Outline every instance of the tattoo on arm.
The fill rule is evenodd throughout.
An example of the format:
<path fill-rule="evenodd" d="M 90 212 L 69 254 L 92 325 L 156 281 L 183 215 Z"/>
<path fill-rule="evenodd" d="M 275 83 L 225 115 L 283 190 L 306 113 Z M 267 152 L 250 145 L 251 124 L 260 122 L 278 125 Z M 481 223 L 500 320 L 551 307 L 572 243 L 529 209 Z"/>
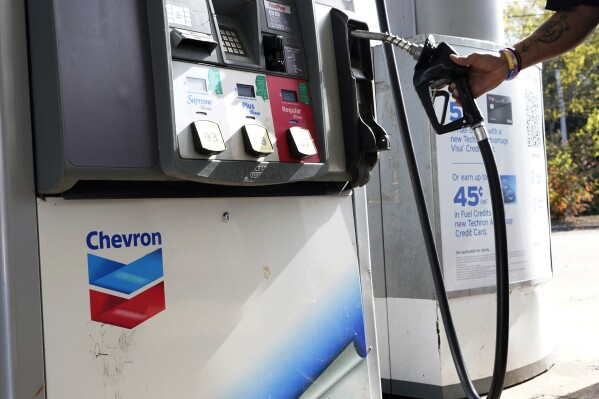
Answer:
<path fill-rule="evenodd" d="M 522 46 L 522 51 L 525 52 L 531 51 L 531 49 L 539 43 L 549 44 L 558 41 L 566 31 L 570 30 L 571 27 L 567 20 L 569 13 L 561 13 L 557 21 L 547 21 L 536 31 L 529 38 Z"/>

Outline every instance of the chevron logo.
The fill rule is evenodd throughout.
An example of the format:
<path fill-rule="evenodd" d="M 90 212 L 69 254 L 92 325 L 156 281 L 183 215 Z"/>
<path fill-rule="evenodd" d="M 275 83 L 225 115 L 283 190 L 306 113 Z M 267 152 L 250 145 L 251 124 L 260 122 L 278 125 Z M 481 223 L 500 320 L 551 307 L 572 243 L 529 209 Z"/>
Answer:
<path fill-rule="evenodd" d="M 118 262 L 88 253 L 88 266 L 91 320 L 128 329 L 132 329 L 166 309 L 165 300 L 162 247 L 128 264 Z"/>

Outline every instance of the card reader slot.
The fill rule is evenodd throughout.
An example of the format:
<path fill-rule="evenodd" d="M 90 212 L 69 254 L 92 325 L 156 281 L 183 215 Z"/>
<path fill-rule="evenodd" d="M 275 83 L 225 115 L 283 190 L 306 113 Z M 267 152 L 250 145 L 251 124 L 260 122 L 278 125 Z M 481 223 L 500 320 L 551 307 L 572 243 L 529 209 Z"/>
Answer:
<path fill-rule="evenodd" d="M 177 49 L 194 50 L 210 54 L 217 47 L 217 42 L 213 39 L 211 35 L 208 35 L 198 32 L 189 31 L 181 29 L 175 28 L 171 30 L 171 43 L 173 47 Z"/>

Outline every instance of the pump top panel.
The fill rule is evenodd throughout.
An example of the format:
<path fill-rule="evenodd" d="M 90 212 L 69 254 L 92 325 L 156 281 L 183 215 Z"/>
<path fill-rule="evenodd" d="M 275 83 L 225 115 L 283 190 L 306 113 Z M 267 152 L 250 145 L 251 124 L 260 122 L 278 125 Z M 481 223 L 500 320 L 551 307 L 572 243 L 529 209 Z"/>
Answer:
<path fill-rule="evenodd" d="M 153 1 L 88 0 L 83 1 L 51 0 L 29 4 L 30 41 L 38 194 L 63 193 L 81 181 L 135 180 L 140 181 L 181 180 L 224 185 L 269 185 L 305 180 L 348 181 L 352 172 L 347 169 L 339 108 L 339 97 L 329 14 L 332 6 L 346 11 L 352 7 L 352 2 L 334 1 L 313 2 L 292 0 L 175 0 Z"/>
<path fill-rule="evenodd" d="M 164 4 L 147 2 L 156 76 L 158 130 L 162 167 L 167 175 L 188 180 L 213 181 L 234 184 L 272 184 L 305 179 L 326 172 L 324 138 L 315 127 L 312 100 L 320 101 L 318 93 L 312 90 L 300 20 L 295 1 L 285 2 L 232 0 L 208 2 L 203 1 L 168 1 Z M 314 30 L 313 19 L 305 18 L 306 29 Z M 313 78 L 317 83 L 320 77 L 315 73 Z"/>

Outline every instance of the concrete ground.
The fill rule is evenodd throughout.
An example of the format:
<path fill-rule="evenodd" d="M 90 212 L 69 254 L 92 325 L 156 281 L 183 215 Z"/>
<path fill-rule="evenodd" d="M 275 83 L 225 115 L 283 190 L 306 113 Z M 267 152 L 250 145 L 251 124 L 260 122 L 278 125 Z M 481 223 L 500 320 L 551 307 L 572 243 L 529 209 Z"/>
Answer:
<path fill-rule="evenodd" d="M 552 249 L 554 273 L 555 313 L 555 324 L 557 344 L 555 366 L 544 374 L 517 386 L 506 390 L 501 399 L 599 399 L 599 229 L 556 232 L 552 234 Z"/>
<path fill-rule="evenodd" d="M 504 391 L 501 399 L 599 399 L 599 228 L 553 232 L 552 237 L 552 250 L 554 273 L 554 306 L 556 341 L 556 363 L 549 371 L 537 377 Z M 385 396 L 385 399 L 410 399 L 405 397 Z"/>

